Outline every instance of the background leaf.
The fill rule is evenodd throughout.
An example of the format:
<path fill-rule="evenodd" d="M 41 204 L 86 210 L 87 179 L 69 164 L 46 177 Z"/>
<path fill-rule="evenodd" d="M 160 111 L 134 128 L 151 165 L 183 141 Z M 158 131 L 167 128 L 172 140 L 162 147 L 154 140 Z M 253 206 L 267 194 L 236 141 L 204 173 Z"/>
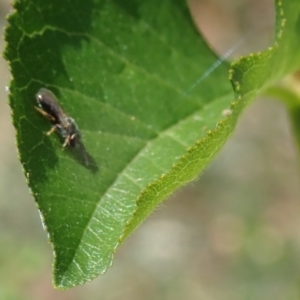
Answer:
<path fill-rule="evenodd" d="M 233 98 L 233 92 L 228 81 L 228 66 L 224 65 L 202 81 L 191 93 L 187 93 L 191 84 L 217 60 L 194 29 L 184 1 L 173 1 L 126 1 L 86 1 L 83 8 L 80 1 L 65 2 L 63 7 L 57 0 L 50 3 L 19 1 L 15 6 L 17 12 L 10 17 L 6 38 L 9 42 L 5 55 L 10 61 L 14 80 L 11 85 L 11 100 L 21 160 L 31 188 L 41 211 L 55 251 L 55 284 L 60 287 L 68 287 L 82 283 L 105 271 L 111 263 L 113 253 L 126 229 L 125 236 L 129 234 L 155 206 L 176 188 L 196 176 L 213 157 L 229 136 L 244 105 L 265 85 L 299 66 L 297 58 L 292 64 L 290 58 L 278 65 L 280 72 L 276 71 L 272 57 L 290 54 L 296 56 L 299 49 L 295 38 L 298 34 L 293 30 L 299 8 L 296 1 L 284 1 L 284 11 L 292 16 L 284 31 L 291 32 L 284 41 L 283 46 L 251 59 L 245 59 L 236 65 L 232 76 L 236 89 L 244 100 L 234 104 L 231 116 L 221 121 L 223 113 L 227 111 Z M 84 167 L 80 153 L 69 151 L 61 152 L 61 142 L 57 136 L 46 137 L 43 133 L 49 129 L 49 124 L 32 108 L 35 104 L 34 95 L 42 85 L 55 92 L 66 111 L 75 118 L 81 129 L 84 143 L 93 163 L 91 168 Z M 289 43 L 293 43 L 290 52 L 286 53 Z M 242 75 L 247 69 L 250 80 Z M 256 76 L 265 70 L 264 76 Z"/>

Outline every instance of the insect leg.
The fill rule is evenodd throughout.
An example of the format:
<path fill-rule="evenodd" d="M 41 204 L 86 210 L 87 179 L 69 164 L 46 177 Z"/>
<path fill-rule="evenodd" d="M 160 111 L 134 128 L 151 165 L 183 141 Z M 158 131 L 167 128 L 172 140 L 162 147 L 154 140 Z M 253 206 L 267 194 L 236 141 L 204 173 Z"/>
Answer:
<path fill-rule="evenodd" d="M 50 135 L 57 130 L 58 126 L 57 124 L 55 125 L 50 129 L 52 130 L 49 130 L 46 134 L 46 135 Z"/>
<path fill-rule="evenodd" d="M 63 149 L 69 144 L 72 137 L 71 135 L 68 135 L 66 138 L 62 147 Z"/>
<path fill-rule="evenodd" d="M 54 123 L 55 119 L 55 118 L 46 112 L 42 109 L 36 106 L 35 105 L 35 109 L 45 117 L 51 121 L 53 121 Z"/>

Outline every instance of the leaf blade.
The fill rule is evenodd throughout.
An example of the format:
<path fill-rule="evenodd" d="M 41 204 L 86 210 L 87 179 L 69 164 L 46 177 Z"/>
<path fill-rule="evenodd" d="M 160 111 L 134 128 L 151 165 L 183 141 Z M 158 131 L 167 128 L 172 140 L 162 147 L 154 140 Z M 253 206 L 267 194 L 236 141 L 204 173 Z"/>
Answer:
<path fill-rule="evenodd" d="M 113 254 L 120 243 L 158 204 L 175 189 L 193 178 L 208 164 L 230 135 L 243 108 L 267 81 L 266 73 L 252 85 L 247 83 L 248 61 L 235 64 L 232 80 L 244 81 L 234 86 L 244 101 L 237 101 L 230 107 L 234 94 L 228 79 L 229 66 L 225 63 L 194 87 L 193 82 L 215 63 L 216 58 L 194 28 L 184 1 L 104 1 L 88 0 L 83 11 L 81 0 L 66 1 L 63 6 L 58 0 L 47 3 L 41 0 L 34 5 L 25 0 L 20 0 L 14 5 L 18 12 L 10 17 L 6 37 L 10 42 L 6 50 L 6 57 L 9 61 L 14 79 L 11 85 L 10 104 L 14 113 L 13 121 L 18 133 L 17 140 L 22 164 L 53 244 L 55 254 L 54 283 L 57 287 L 66 288 L 84 283 L 102 273 L 111 265 Z M 84 145 L 91 156 L 94 169 L 86 169 L 82 163 L 82 157 L 68 149 L 62 153 L 60 136 L 47 137 L 42 133 L 49 129 L 49 124 L 33 111 L 34 95 L 41 86 L 49 87 L 58 97 L 63 107 L 79 124 Z M 261 69 L 272 58 L 268 57 L 263 64 L 258 64 Z M 285 67 L 285 72 L 291 71 L 290 61 Z M 259 67 L 250 77 L 260 73 Z M 275 76 L 272 72 L 270 79 L 275 80 Z"/>

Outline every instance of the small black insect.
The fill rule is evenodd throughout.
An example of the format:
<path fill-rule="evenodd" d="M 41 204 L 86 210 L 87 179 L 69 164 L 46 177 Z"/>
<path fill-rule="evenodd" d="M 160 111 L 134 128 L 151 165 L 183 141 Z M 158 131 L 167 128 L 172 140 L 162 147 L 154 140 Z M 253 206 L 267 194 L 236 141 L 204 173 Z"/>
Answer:
<path fill-rule="evenodd" d="M 67 146 L 75 147 L 78 143 L 79 144 L 84 154 L 85 162 L 87 166 L 88 164 L 87 154 L 83 145 L 80 141 L 81 136 L 77 125 L 74 119 L 68 116 L 63 110 L 59 104 L 57 99 L 52 92 L 45 88 L 41 88 L 36 95 L 36 99 L 39 106 L 34 108 L 50 121 L 53 125 L 50 131 L 46 132 L 48 136 L 57 130 L 64 139 L 63 148 Z"/>

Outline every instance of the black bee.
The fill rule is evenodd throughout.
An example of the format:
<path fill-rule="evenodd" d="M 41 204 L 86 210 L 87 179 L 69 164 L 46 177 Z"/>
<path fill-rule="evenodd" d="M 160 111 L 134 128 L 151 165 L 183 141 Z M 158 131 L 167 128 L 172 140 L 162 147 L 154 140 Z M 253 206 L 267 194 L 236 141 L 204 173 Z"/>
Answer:
<path fill-rule="evenodd" d="M 52 126 L 51 130 L 46 133 L 49 135 L 56 131 L 64 138 L 63 148 L 67 146 L 75 147 L 78 143 L 83 151 L 86 165 L 88 165 L 87 153 L 86 152 L 83 145 L 80 141 L 81 136 L 77 125 L 74 119 L 68 116 L 63 110 L 59 104 L 57 99 L 52 92 L 45 88 L 41 88 L 36 95 L 36 99 L 39 106 L 34 108 L 39 112 L 51 122 L 53 126 Z"/>

